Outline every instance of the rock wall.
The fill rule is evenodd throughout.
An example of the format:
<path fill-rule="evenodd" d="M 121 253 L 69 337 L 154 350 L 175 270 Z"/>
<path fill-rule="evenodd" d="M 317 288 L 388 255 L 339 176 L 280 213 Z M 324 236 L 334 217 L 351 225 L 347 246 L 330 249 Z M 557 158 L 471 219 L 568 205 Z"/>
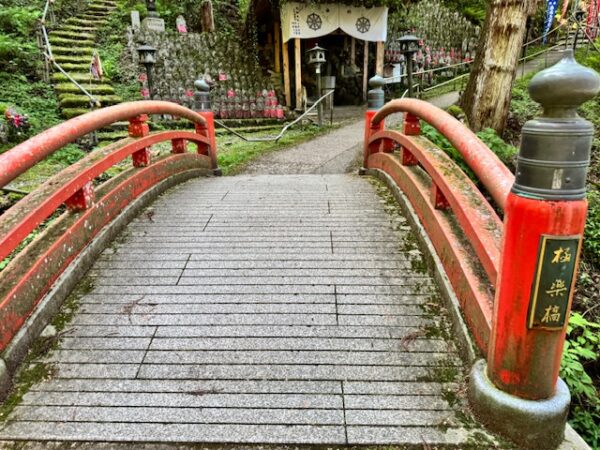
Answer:
<path fill-rule="evenodd" d="M 125 58 L 131 72 L 141 75 L 140 82 L 144 85 L 144 68 L 138 64 L 137 46 L 143 42 L 156 48 L 156 63 L 154 67 L 154 90 L 155 98 L 174 101 L 191 106 L 194 81 L 200 78 L 206 79 L 212 86 L 213 109 L 219 114 L 220 104 L 228 102 L 239 103 L 239 108 L 250 110 L 252 102 L 256 103 L 257 97 L 262 97 L 265 91 L 276 97 L 270 79 L 264 75 L 253 52 L 244 49 L 239 43 L 217 33 L 181 33 L 169 31 L 159 32 L 143 30 L 128 33 L 128 49 Z"/>

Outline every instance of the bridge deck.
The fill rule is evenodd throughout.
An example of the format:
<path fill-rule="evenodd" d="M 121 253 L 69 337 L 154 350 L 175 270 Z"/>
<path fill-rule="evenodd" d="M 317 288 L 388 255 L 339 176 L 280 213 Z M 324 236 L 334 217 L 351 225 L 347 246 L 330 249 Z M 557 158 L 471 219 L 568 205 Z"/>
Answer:
<path fill-rule="evenodd" d="M 94 287 L 80 299 L 80 307 L 59 346 L 43 360 L 54 365 L 52 378 L 34 385 L 0 432 L 0 439 L 109 441 L 278 443 L 460 445 L 468 438 L 444 392 L 458 388 L 440 373 L 461 364 L 451 344 L 438 337 L 427 337 L 426 328 L 440 328 L 440 318 L 427 310 L 437 299 L 431 276 L 415 269 L 421 262 L 405 219 L 390 209 L 368 181 L 352 175 L 264 176 L 193 180 L 167 193 L 128 227 L 122 239 L 104 253 L 91 272 Z"/>

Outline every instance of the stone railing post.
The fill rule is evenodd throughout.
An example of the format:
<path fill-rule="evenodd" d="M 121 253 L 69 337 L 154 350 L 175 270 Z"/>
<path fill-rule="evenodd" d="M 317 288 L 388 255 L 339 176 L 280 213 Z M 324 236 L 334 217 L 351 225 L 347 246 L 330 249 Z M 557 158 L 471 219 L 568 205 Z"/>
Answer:
<path fill-rule="evenodd" d="M 196 133 L 200 134 L 209 138 L 210 145 L 202 144 L 198 144 L 198 153 L 206 155 L 211 158 L 212 168 L 215 175 L 221 175 L 221 171 L 218 167 L 216 157 L 217 153 L 214 114 L 211 109 L 210 92 L 210 88 L 207 82 L 203 79 L 199 79 L 194 82 L 196 89 L 194 93 L 194 110 L 203 116 L 206 121 L 206 125 L 196 124 Z"/>
<path fill-rule="evenodd" d="M 594 71 L 576 63 L 571 50 L 567 50 L 559 63 L 539 73 L 532 79 L 529 89 L 532 98 L 543 106 L 544 111 L 542 117 L 529 121 L 524 126 L 515 182 L 505 204 L 505 223 L 500 274 L 498 279 L 491 336 L 487 361 L 476 362 L 470 376 L 469 395 L 472 408 L 479 419 L 495 431 L 527 448 L 546 449 L 556 448 L 563 440 L 570 399 L 568 388 L 558 376 L 575 281 L 587 210 L 586 179 L 594 130 L 592 124 L 577 115 L 577 108 L 600 92 L 600 76 Z"/>
<path fill-rule="evenodd" d="M 363 166 L 359 172 L 359 173 L 363 174 L 368 167 L 368 159 L 370 154 L 378 152 L 380 143 L 375 146 L 376 148 L 368 143 L 371 136 L 385 127 L 384 120 L 374 127 L 372 124 L 372 120 L 378 110 L 384 106 L 385 101 L 383 88 L 384 82 L 383 78 L 377 75 L 369 80 L 369 85 L 372 89 L 368 91 L 368 108 L 365 114 L 364 152 Z"/>

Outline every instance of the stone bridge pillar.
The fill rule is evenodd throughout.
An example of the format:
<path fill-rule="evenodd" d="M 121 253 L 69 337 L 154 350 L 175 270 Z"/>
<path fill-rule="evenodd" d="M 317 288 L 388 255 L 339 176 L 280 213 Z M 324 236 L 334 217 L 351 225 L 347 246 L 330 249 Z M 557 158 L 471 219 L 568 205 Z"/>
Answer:
<path fill-rule="evenodd" d="M 539 73 L 532 79 L 529 89 L 532 98 L 543 106 L 542 117 L 527 122 L 523 128 L 522 143 L 518 157 L 516 179 L 505 205 L 505 225 L 501 264 L 494 307 L 493 325 L 487 360 L 476 363 L 470 376 L 469 395 L 473 411 L 489 427 L 524 447 L 540 449 L 555 449 L 563 440 L 570 399 L 568 388 L 558 376 L 576 276 L 587 210 L 585 183 L 594 131 L 592 124 L 577 115 L 577 108 L 600 92 L 600 76 L 594 71 L 576 63 L 571 50 L 567 50 L 562 60 L 554 66 Z"/>

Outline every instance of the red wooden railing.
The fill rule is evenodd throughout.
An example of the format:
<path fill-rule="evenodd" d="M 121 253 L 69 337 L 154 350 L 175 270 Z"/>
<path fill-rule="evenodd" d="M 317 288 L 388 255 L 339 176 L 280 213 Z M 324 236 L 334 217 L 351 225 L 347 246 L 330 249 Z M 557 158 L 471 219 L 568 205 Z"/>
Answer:
<path fill-rule="evenodd" d="M 129 120 L 129 138 L 96 150 L 51 178 L 0 216 L 0 261 L 12 254 L 12 260 L 0 274 L 0 351 L 4 350 L 36 305 L 69 264 L 104 227 L 116 218 L 125 207 L 149 189 L 161 182 L 177 175 L 184 179 L 204 172 L 209 173 L 217 170 L 215 133 L 212 113 L 198 113 L 173 103 L 158 101 L 142 101 L 122 104 L 97 110 L 62 123 L 18 145 L 0 156 L 0 188 L 12 181 L 44 158 L 80 137 L 118 121 Z M 177 131 L 149 133 L 146 114 L 169 114 L 187 119 L 195 124 L 195 132 Z M 131 155 L 133 163 L 132 168 L 101 184 L 95 185 L 94 180 L 110 168 Z M 61 205 L 66 205 L 68 211 L 61 215 L 32 242 L 20 249 L 24 240 L 44 221 L 54 215 Z M 151 145 L 170 141 L 173 147 L 169 155 L 153 159 L 150 152 Z M 196 144 L 197 153 L 187 153 L 187 142 Z"/>
<path fill-rule="evenodd" d="M 491 328 L 495 285 L 498 275 L 503 227 L 502 221 L 486 198 L 464 172 L 444 152 L 420 135 L 419 119 L 428 122 L 447 138 L 459 152 L 497 204 L 503 208 L 514 179 L 513 175 L 487 146 L 473 133 L 449 114 L 426 102 L 414 99 L 404 99 L 391 101 L 376 113 L 367 114 L 364 149 L 364 168 L 378 169 L 387 173 L 403 191 L 415 210 L 440 258 L 461 305 L 464 316 L 480 349 L 486 354 Z M 384 121 L 389 115 L 400 112 L 405 113 L 404 132 L 385 130 Z"/>

